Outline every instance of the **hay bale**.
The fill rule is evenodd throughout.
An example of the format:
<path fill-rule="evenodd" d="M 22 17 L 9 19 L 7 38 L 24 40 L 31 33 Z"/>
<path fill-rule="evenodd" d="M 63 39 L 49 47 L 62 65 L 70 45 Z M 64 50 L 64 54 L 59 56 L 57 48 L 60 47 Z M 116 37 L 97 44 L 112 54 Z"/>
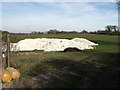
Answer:
<path fill-rule="evenodd" d="M 12 77 L 11 77 L 9 72 L 6 70 L 1 70 L 0 73 L 1 71 L 0 76 L 2 81 L 5 82 L 10 82 L 12 79 Z"/>
<path fill-rule="evenodd" d="M 12 67 L 7 67 L 6 69 L 10 74 L 13 79 L 18 79 L 20 76 L 20 72 Z"/>
<path fill-rule="evenodd" d="M 63 53 L 64 52 L 79 52 L 83 51 L 77 48 L 67 47 L 69 48 L 64 49 Z"/>

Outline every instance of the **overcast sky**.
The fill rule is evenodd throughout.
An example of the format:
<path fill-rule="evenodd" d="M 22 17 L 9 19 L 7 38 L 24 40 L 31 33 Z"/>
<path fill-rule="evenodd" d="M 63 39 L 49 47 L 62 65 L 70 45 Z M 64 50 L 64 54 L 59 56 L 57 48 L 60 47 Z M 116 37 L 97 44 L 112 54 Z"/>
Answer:
<path fill-rule="evenodd" d="M 2 5 L 2 29 L 5 30 L 12 32 L 23 32 L 40 31 L 42 32 L 47 31 L 51 29 L 55 29 L 63 31 L 79 31 L 79 32 L 83 30 L 91 31 L 95 31 L 101 29 L 105 29 L 103 28 L 107 25 L 118 25 L 118 12 L 117 7 L 115 2 L 3 2 Z"/>

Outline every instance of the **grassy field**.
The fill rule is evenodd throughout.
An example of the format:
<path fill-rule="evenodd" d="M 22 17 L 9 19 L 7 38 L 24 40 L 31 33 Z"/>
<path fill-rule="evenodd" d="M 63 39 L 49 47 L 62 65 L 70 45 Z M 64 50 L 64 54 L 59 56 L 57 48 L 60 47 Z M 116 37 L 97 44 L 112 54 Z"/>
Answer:
<path fill-rule="evenodd" d="M 114 35 L 103 35 L 89 34 L 41 34 L 39 35 L 12 35 L 11 38 L 11 42 L 13 42 L 14 43 L 27 38 L 61 38 L 70 39 L 78 37 L 83 38 L 85 38 L 89 40 L 99 44 L 99 46 L 94 50 L 103 51 L 117 51 L 118 49 L 119 44 L 120 46 L 120 42 L 117 42 L 120 40 L 118 40 L 120 36 Z"/>
<path fill-rule="evenodd" d="M 116 35 L 105 35 L 85 34 L 54 34 L 46 35 L 48 34 L 44 35 L 12 35 L 11 38 L 11 42 L 17 42 L 20 40 L 27 38 L 64 38 L 71 39 L 77 37 L 82 37 L 97 43 L 100 45 L 95 48 L 96 49 L 90 50 L 86 50 L 79 52 L 45 52 L 41 51 L 23 52 L 12 52 L 11 55 L 11 65 L 16 68 L 21 72 L 21 76 L 20 79 L 14 80 L 12 82 L 8 83 L 4 83 L 3 86 L 8 88 L 13 87 L 28 87 L 33 88 L 38 87 L 47 88 L 45 87 L 58 88 L 62 88 L 67 87 L 71 88 L 75 87 L 82 88 L 97 88 L 106 87 L 110 88 L 115 87 L 119 87 L 119 82 L 118 78 L 120 73 L 120 64 L 119 57 L 120 53 L 118 52 L 120 48 L 118 48 L 120 44 L 118 38 L 120 38 Z"/>

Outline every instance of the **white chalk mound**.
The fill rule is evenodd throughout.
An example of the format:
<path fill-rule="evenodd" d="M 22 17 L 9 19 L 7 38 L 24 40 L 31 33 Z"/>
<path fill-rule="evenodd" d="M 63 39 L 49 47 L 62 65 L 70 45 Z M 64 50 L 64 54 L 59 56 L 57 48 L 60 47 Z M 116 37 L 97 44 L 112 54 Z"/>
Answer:
<path fill-rule="evenodd" d="M 22 40 L 17 43 L 11 43 L 11 51 L 27 51 L 38 50 L 42 50 L 46 52 L 55 51 L 63 51 L 67 48 L 76 48 L 80 50 L 91 49 L 95 48 L 93 47 L 97 45 L 99 45 L 95 43 L 83 38 L 75 38 L 70 40 L 68 39 L 55 39 L 41 38 L 37 38 L 35 39 L 26 39 Z"/>

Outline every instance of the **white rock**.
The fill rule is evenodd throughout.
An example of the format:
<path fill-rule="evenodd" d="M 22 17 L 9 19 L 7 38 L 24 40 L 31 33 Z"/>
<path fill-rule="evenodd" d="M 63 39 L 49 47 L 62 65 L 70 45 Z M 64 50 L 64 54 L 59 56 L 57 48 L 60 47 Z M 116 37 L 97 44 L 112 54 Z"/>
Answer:
<path fill-rule="evenodd" d="M 94 46 L 99 45 L 95 43 L 83 38 L 75 38 L 70 40 L 68 39 L 55 39 L 41 38 L 37 38 L 35 39 L 26 39 L 22 40 L 17 43 L 11 43 L 11 51 L 27 51 L 38 50 L 42 50 L 46 52 L 55 51 L 65 51 L 63 50 L 70 47 L 73 48 L 71 47 L 76 48 L 77 48 L 81 50 L 89 49 L 93 49 Z"/>

